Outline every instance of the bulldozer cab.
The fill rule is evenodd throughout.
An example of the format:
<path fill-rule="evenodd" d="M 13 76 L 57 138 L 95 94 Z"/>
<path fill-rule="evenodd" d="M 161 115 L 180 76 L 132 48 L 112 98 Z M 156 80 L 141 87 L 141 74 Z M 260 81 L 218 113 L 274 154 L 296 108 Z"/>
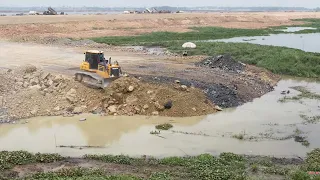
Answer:
<path fill-rule="evenodd" d="M 90 69 L 98 69 L 99 65 L 100 64 L 104 64 L 106 65 L 107 63 L 104 57 L 104 55 L 103 51 L 91 50 L 86 52 L 85 53 L 85 62 L 88 62 L 90 67 Z"/>

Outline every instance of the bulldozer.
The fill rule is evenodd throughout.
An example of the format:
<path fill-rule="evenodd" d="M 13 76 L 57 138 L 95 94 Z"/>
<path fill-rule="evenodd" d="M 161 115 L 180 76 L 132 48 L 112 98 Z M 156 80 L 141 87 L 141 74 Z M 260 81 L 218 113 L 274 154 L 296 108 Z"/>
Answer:
<path fill-rule="evenodd" d="M 76 72 L 75 75 L 75 80 L 84 83 L 84 84 L 100 88 L 106 88 L 109 84 L 109 83 L 118 78 L 122 76 L 122 73 L 121 68 L 118 62 L 112 63 L 111 58 L 111 56 L 108 60 L 104 58 L 104 53 L 103 51 L 95 50 L 89 50 L 84 53 L 85 55 L 85 59 L 80 65 L 80 71 Z"/>

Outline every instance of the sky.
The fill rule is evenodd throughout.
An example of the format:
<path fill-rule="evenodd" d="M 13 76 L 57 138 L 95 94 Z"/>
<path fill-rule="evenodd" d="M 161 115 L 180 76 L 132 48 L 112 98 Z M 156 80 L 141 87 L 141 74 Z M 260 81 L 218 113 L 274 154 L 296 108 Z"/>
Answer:
<path fill-rule="evenodd" d="M 85 0 L 0 0 L 0 6 L 15 6 L 19 7 L 34 6 L 72 6 L 79 7 L 83 6 L 108 7 L 140 7 L 163 6 L 178 6 L 182 7 L 203 6 L 230 6 L 228 7 L 237 6 L 245 6 L 249 7 L 256 6 L 269 6 L 302 7 L 312 8 L 315 7 L 320 7 L 320 0 L 89 0 L 91 1 Z"/>

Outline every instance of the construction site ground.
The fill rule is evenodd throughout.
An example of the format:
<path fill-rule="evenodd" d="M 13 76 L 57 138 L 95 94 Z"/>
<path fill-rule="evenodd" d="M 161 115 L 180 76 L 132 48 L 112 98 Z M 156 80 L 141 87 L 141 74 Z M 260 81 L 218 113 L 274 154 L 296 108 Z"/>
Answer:
<path fill-rule="evenodd" d="M 0 124 L 0 128 L 8 125 L 14 129 L 18 125 L 33 124 L 21 119 L 42 116 L 71 116 L 77 114 L 93 113 L 111 117 L 116 121 L 117 116 L 143 115 L 146 119 L 152 116 L 185 117 L 212 114 L 225 108 L 236 107 L 260 97 L 273 90 L 281 77 L 264 69 L 249 65 L 245 65 L 227 57 L 225 63 L 219 63 L 210 62 L 220 57 L 189 56 L 191 57 L 176 56 L 161 48 L 156 48 L 156 53 L 142 47 L 116 47 L 103 44 L 99 44 L 87 39 L 91 37 L 137 35 L 150 32 L 159 31 L 186 32 L 190 27 L 199 26 L 216 26 L 234 28 L 264 28 L 272 26 L 299 24 L 303 23 L 291 20 L 302 18 L 320 18 L 320 13 L 311 12 L 240 13 L 195 13 L 173 14 L 85 15 L 50 16 L 32 16 L 0 17 L 0 123 L 11 123 L 9 124 Z M 116 80 L 105 90 L 91 88 L 83 85 L 73 80 L 74 73 L 78 71 L 80 63 L 84 60 L 84 52 L 89 49 L 98 49 L 104 51 L 106 58 L 110 57 L 114 60 L 118 61 L 123 71 L 130 76 Z M 126 174 L 138 174 L 139 177 L 145 178 L 150 176 L 132 166 L 112 164 L 103 164 L 99 162 L 85 159 L 69 159 L 64 161 L 52 163 L 42 167 L 37 164 L 17 166 L 11 173 L 10 169 L 4 177 L 20 177 L 37 172 L 49 172 L 59 170 L 65 167 L 102 167 L 109 172 L 115 171 Z M 226 143 L 228 148 L 238 143 L 248 147 L 243 136 L 235 136 L 234 132 L 225 138 L 225 134 L 216 135 L 220 139 L 199 139 L 211 136 L 201 132 L 204 129 L 217 132 L 221 130 L 219 124 L 224 124 L 226 133 L 232 131 L 231 125 L 237 126 L 248 125 L 239 121 L 235 124 L 224 117 L 217 125 L 204 124 L 204 128 L 198 129 L 200 133 L 195 133 L 187 131 L 176 131 L 177 137 L 187 137 L 187 141 L 173 140 L 171 145 L 163 145 L 154 139 L 147 139 L 148 146 L 157 148 L 152 142 L 164 147 L 176 147 L 176 142 L 187 145 L 192 144 L 199 147 L 205 146 L 193 143 L 200 142 L 219 150 L 219 146 L 212 145 L 211 142 L 226 142 L 227 137 L 231 143 Z M 148 165 L 152 173 L 172 168 L 168 166 L 154 168 Z M 118 130 L 109 124 L 100 126 L 98 132 L 107 132 L 105 126 L 113 130 Z M 287 152 L 288 145 L 279 141 L 273 141 L 279 143 L 272 149 L 278 149 L 282 144 L 282 149 Z M 246 128 L 259 131 L 255 126 L 249 126 L 255 123 L 259 116 L 255 116 Z M 168 143 L 164 133 L 154 137 Z M 137 146 L 138 138 L 130 141 L 129 146 Z M 76 122 L 91 121 L 76 116 Z M 143 137 L 156 133 L 147 129 Z M 258 148 L 271 147 L 267 144 L 254 146 Z M 270 115 L 258 110 L 256 114 Z M 113 134 L 121 133 L 126 135 L 127 130 Z M 93 139 L 100 139 L 94 133 Z M 270 106 L 260 107 L 269 110 Z M 249 110 L 245 114 L 252 114 Z M 89 129 L 96 132 L 96 128 Z M 192 141 L 192 137 L 199 138 Z M 191 152 L 198 152 L 191 148 Z M 283 110 L 274 106 L 279 111 Z M 296 150 L 296 145 L 291 147 Z M 168 131 L 170 135 L 175 133 Z M 179 170 L 180 166 L 175 169 Z"/>
<path fill-rule="evenodd" d="M 0 38 L 7 39 L 15 39 L 23 41 L 27 41 L 47 37 L 83 38 L 107 36 L 121 36 L 136 35 L 151 32 L 159 31 L 182 32 L 191 31 L 189 27 L 214 26 L 232 28 L 246 28 L 253 29 L 274 26 L 301 24 L 302 22 L 291 21 L 292 19 L 313 18 L 320 18 L 320 12 L 260 12 L 250 13 L 246 12 L 232 13 L 225 13 L 193 13 L 171 14 L 135 14 L 83 15 L 49 16 L 22 16 L 0 17 Z"/>

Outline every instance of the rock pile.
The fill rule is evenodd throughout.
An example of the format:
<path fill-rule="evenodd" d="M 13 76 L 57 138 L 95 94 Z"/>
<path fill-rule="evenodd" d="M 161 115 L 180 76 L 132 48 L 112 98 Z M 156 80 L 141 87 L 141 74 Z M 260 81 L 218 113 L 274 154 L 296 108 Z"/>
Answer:
<path fill-rule="evenodd" d="M 21 69 L 8 73 L 4 74 L 0 76 L 2 82 L 12 86 L 10 91 L 3 91 L 4 96 L 0 108 L 6 109 L 6 118 L 11 120 L 39 116 L 63 115 L 67 116 L 84 112 L 89 112 L 91 107 L 96 103 L 101 101 L 101 97 L 104 93 L 101 91 L 89 88 L 77 83 L 72 79 L 58 75 L 54 75 L 37 69 L 33 66 L 28 66 Z"/>
<path fill-rule="evenodd" d="M 220 55 L 218 56 L 210 57 L 203 60 L 194 64 L 197 66 L 204 67 L 217 68 L 225 71 L 229 71 L 239 73 L 243 71 L 244 71 L 245 66 L 243 63 L 235 61 L 230 55 Z"/>

